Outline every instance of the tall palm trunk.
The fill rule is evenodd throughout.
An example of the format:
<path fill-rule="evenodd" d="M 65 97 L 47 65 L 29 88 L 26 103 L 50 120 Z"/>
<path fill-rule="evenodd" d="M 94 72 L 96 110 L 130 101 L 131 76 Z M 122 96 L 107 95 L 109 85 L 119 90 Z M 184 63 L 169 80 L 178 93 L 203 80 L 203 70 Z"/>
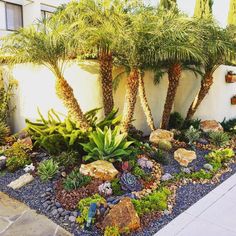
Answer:
<path fill-rule="evenodd" d="M 100 54 L 100 74 L 102 86 L 102 92 L 103 98 L 104 112 L 106 117 L 112 110 L 114 106 L 113 94 L 112 83 L 112 66 L 113 59 L 112 54 L 111 52 L 103 51 Z"/>
<path fill-rule="evenodd" d="M 138 89 L 140 101 L 146 117 L 147 121 L 148 124 L 151 130 L 154 131 L 155 129 L 154 121 L 153 118 L 150 107 L 149 106 L 146 95 L 145 87 L 143 77 L 142 75 L 139 75 L 139 85 Z"/>
<path fill-rule="evenodd" d="M 122 132 L 128 133 L 132 120 L 134 112 L 136 102 L 137 98 L 138 86 L 139 72 L 137 69 L 133 69 L 130 73 L 128 78 L 127 79 L 127 86 L 125 100 L 124 108 L 123 112 L 122 127 Z"/>
<path fill-rule="evenodd" d="M 57 78 L 56 81 L 56 93 L 58 97 L 62 100 L 64 105 L 68 110 L 68 112 L 71 117 L 74 121 L 79 123 L 80 128 L 85 131 L 87 131 L 89 128 L 90 127 L 81 109 L 79 104 L 74 95 L 73 90 L 66 80 L 65 80 L 63 76 L 60 72 L 58 68 L 55 68 L 54 70 Z"/>
<path fill-rule="evenodd" d="M 188 119 L 192 119 L 193 116 L 201 103 L 205 97 L 208 93 L 213 83 L 213 73 L 211 71 L 207 71 L 209 72 L 206 72 L 203 79 L 201 83 L 201 87 L 200 90 L 196 96 L 189 109 L 187 115 L 186 120 Z"/>
<path fill-rule="evenodd" d="M 179 83 L 181 75 L 182 69 L 181 65 L 179 63 L 175 63 L 169 68 L 168 72 L 168 76 L 169 84 L 166 99 L 165 103 L 164 108 L 162 119 L 161 128 L 163 129 L 167 129 L 168 127 L 170 116 L 172 109 L 174 101 Z"/>

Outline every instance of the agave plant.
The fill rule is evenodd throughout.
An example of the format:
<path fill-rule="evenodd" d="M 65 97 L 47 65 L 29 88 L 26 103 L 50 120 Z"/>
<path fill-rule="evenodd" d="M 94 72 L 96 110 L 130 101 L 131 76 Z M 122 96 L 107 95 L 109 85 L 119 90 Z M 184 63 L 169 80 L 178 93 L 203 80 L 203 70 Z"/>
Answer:
<path fill-rule="evenodd" d="M 88 155 L 84 157 L 84 160 L 87 161 L 91 159 L 94 160 L 106 160 L 112 162 L 118 161 L 122 161 L 122 158 L 129 155 L 132 151 L 128 148 L 133 142 L 129 141 L 128 142 L 126 138 L 127 138 L 126 134 L 121 134 L 120 127 L 116 127 L 113 131 L 111 128 L 105 127 L 103 132 L 100 128 L 95 129 L 97 130 L 93 132 L 89 135 L 89 142 L 85 144 L 82 144 L 84 151 L 88 153 Z"/>
<path fill-rule="evenodd" d="M 137 179 L 135 176 L 130 173 L 123 173 L 120 179 L 121 186 L 123 190 L 131 192 L 138 191 L 140 191 L 142 189 L 142 185 L 141 184 Z"/>

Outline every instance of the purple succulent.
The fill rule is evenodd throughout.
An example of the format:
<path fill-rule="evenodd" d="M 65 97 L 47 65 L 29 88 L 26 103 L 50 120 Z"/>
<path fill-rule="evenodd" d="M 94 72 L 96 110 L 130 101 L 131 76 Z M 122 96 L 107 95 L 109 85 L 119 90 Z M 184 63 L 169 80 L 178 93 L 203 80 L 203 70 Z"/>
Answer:
<path fill-rule="evenodd" d="M 142 190 L 142 186 L 141 184 L 135 176 L 130 173 L 123 173 L 120 179 L 121 186 L 124 191 L 135 192 Z"/>
<path fill-rule="evenodd" d="M 109 196 L 113 194 L 112 193 L 111 183 L 107 181 L 106 182 L 100 185 L 99 185 L 98 189 L 100 194 L 105 196 Z"/>
<path fill-rule="evenodd" d="M 143 157 L 138 159 L 138 164 L 142 169 L 146 169 L 151 170 L 153 167 L 153 162 L 149 160 L 147 159 L 149 158 Z"/>

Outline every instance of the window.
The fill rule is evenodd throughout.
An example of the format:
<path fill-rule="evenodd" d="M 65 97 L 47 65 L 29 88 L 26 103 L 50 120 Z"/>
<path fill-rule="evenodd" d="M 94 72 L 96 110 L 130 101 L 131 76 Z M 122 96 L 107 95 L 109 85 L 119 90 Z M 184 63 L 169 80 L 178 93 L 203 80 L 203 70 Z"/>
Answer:
<path fill-rule="evenodd" d="M 51 12 L 46 11 L 42 10 L 41 9 L 41 13 L 42 19 L 47 19 L 51 17 L 53 13 Z"/>
<path fill-rule="evenodd" d="M 23 19 L 22 6 L 20 5 L 10 3 L 6 3 L 6 26 L 7 30 L 13 31 L 17 30 L 22 27 L 23 27 Z"/>

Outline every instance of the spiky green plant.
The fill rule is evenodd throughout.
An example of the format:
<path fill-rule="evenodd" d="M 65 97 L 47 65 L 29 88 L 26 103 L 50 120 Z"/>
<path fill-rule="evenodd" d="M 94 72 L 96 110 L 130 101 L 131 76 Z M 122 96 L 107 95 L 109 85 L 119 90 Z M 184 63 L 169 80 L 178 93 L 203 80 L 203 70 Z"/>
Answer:
<path fill-rule="evenodd" d="M 120 161 L 125 157 L 129 155 L 132 151 L 128 147 L 134 142 L 128 141 L 127 142 L 127 138 L 126 134 L 121 134 L 120 128 L 117 126 L 113 131 L 111 128 L 105 127 L 103 131 L 99 128 L 98 128 L 89 135 L 89 141 L 88 143 L 80 144 L 84 147 L 84 151 L 88 153 L 88 155 L 84 157 L 84 160 L 88 161 L 89 160 L 106 160 L 111 162 Z"/>
<path fill-rule="evenodd" d="M 236 26 L 236 0 L 230 0 L 230 4 L 228 18 L 228 25 L 230 26 L 234 25 L 232 26 Z"/>
<path fill-rule="evenodd" d="M 213 132 L 209 133 L 210 140 L 212 144 L 218 147 L 225 147 L 229 142 L 229 135 L 227 133 L 223 132 Z"/>
<path fill-rule="evenodd" d="M 42 181 L 47 181 L 52 179 L 58 172 L 58 167 L 59 169 L 57 162 L 56 162 L 51 159 L 47 160 L 46 160 L 40 163 L 38 167 L 38 172 L 37 172 L 39 176 Z"/>
<path fill-rule="evenodd" d="M 10 134 L 10 130 L 8 126 L 3 122 L 0 121 L 0 145 L 3 145 L 5 142 L 5 138 Z"/>

